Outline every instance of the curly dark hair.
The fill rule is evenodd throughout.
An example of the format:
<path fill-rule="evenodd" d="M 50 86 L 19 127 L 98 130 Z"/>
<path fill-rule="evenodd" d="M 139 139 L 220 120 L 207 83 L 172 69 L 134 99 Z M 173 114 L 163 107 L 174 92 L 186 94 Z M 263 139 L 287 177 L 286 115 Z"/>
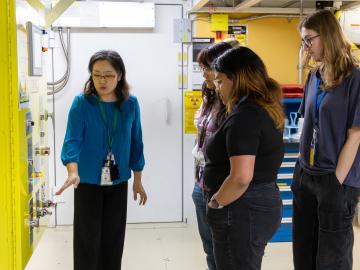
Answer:
<path fill-rule="evenodd" d="M 115 93 L 117 98 L 116 104 L 119 109 L 121 109 L 121 104 L 129 98 L 129 86 L 126 80 L 126 72 L 124 63 L 120 55 L 116 51 L 108 50 L 101 50 L 92 55 L 89 62 L 88 69 L 90 73 L 90 76 L 86 83 L 85 82 L 84 91 L 85 97 L 98 96 L 97 91 L 96 91 L 92 77 L 93 66 L 97 61 L 104 60 L 108 61 L 111 65 L 116 71 L 117 73 L 121 75 L 121 78 L 117 85 L 115 89 Z"/>

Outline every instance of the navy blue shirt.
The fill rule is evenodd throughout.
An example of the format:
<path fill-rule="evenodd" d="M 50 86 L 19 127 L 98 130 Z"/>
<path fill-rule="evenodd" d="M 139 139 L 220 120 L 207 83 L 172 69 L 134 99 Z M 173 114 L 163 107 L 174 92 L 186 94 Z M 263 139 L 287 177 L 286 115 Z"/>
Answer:
<path fill-rule="evenodd" d="M 360 127 L 360 70 L 355 68 L 351 74 L 343 80 L 341 84 L 333 89 L 328 90 L 319 107 L 319 134 L 314 166 L 310 166 L 309 162 L 310 152 L 310 146 L 313 134 L 314 118 L 314 98 L 317 91 L 316 83 L 320 76 L 319 72 L 316 69 L 310 72 L 305 86 L 304 97 L 298 113 L 304 116 L 304 124 L 300 141 L 300 164 L 303 169 L 310 174 L 315 175 L 323 175 L 335 172 L 337 165 L 340 153 L 346 141 L 348 129 L 355 127 Z M 356 157 L 346 178 L 344 184 L 355 187 L 360 187 L 360 150 L 358 150 Z"/>
<path fill-rule="evenodd" d="M 62 149 L 61 158 L 64 165 L 71 162 L 77 163 L 81 183 L 100 184 L 101 169 L 108 153 L 108 138 L 107 133 L 108 129 L 102 119 L 98 101 L 94 96 L 87 98 L 81 93 L 74 100 L 69 113 L 66 133 Z M 119 178 L 112 183 L 116 184 L 128 180 L 131 176 L 131 170 L 136 171 L 142 171 L 144 166 L 144 161 L 142 135 L 139 104 L 137 100 L 134 96 L 130 96 L 128 100 L 124 101 L 119 112 L 117 127 L 115 131 L 112 151 L 119 168 Z M 113 123 L 114 113 L 117 108 L 115 102 L 102 102 L 104 108 L 108 124 L 111 130 Z"/>

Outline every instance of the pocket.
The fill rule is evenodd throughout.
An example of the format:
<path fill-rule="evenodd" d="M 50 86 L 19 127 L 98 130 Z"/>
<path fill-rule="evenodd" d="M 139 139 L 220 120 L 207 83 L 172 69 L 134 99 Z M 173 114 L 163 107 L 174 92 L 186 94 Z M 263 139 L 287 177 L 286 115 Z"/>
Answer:
<path fill-rule="evenodd" d="M 206 217 L 208 224 L 209 224 L 213 226 L 220 226 L 220 227 L 229 225 L 228 224 L 228 207 L 220 208 L 222 209 L 217 209 L 211 208 L 207 206 Z"/>
<path fill-rule="evenodd" d="M 355 209 L 357 200 L 356 196 L 354 196 L 353 188 L 345 185 L 341 185 L 333 174 L 331 174 L 331 179 L 333 183 L 330 183 L 334 186 L 328 188 L 328 191 L 324 193 L 322 199 L 319 203 L 319 216 L 320 230 L 327 232 L 336 232 L 347 231 L 352 228 L 352 224 L 355 213 Z"/>
<path fill-rule="evenodd" d="M 333 178 L 333 179 L 336 185 L 337 184 L 338 186 L 342 186 L 342 184 L 337 177 L 335 172 L 332 174 Z"/>
<path fill-rule="evenodd" d="M 343 185 L 344 192 L 345 196 L 345 219 L 348 219 L 353 220 L 354 217 L 356 212 L 356 208 L 359 201 L 359 200 L 357 192 L 357 188 L 351 187 L 352 186 Z"/>

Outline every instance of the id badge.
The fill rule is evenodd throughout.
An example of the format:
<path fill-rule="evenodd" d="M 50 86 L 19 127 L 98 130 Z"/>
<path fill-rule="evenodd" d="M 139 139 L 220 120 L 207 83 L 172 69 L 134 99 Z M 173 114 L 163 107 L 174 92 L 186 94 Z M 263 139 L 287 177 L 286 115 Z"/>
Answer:
<path fill-rule="evenodd" d="M 105 165 L 105 166 L 102 167 L 101 176 L 101 185 L 103 186 L 107 186 L 112 185 L 110 169 L 110 167 Z"/>
<path fill-rule="evenodd" d="M 110 171 L 111 181 L 113 181 L 119 179 L 119 172 L 118 167 L 116 163 L 111 163 L 110 167 Z"/>
<path fill-rule="evenodd" d="M 310 153 L 309 162 L 310 166 L 314 166 L 315 162 L 316 149 L 317 139 L 317 130 L 315 129 L 313 129 L 313 136 L 310 146 Z"/>
<path fill-rule="evenodd" d="M 309 160 L 310 166 L 314 166 L 315 160 L 315 145 L 311 144 L 310 151 L 310 156 Z"/>
<path fill-rule="evenodd" d="M 117 180 L 119 177 L 119 170 L 115 160 L 115 158 L 111 151 L 109 154 L 110 158 L 110 173 L 111 181 Z"/>

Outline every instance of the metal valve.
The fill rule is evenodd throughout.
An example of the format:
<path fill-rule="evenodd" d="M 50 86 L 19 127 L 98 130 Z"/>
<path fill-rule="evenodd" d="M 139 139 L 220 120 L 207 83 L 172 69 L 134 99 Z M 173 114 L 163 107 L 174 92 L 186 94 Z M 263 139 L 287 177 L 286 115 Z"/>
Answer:
<path fill-rule="evenodd" d="M 52 211 L 48 211 L 50 210 L 43 208 L 41 209 L 37 209 L 37 217 L 43 217 L 47 215 L 52 215 Z"/>
<path fill-rule="evenodd" d="M 37 218 L 43 217 L 47 215 L 52 215 L 52 212 L 44 208 L 40 209 L 38 209 L 36 210 L 37 214 L 36 217 L 37 215 Z"/>
<path fill-rule="evenodd" d="M 50 154 L 50 147 L 43 147 L 41 148 L 40 149 L 40 154 L 44 156 L 49 156 Z"/>
<path fill-rule="evenodd" d="M 40 224 L 39 221 L 39 219 L 37 218 L 34 220 L 29 221 L 29 226 L 32 228 L 38 228 Z"/>
<path fill-rule="evenodd" d="M 37 147 L 33 150 L 35 151 L 35 155 L 49 156 L 50 154 L 50 147 Z"/>
<path fill-rule="evenodd" d="M 49 113 L 46 109 L 44 112 L 45 113 L 40 114 L 40 120 L 45 120 L 46 122 L 49 118 L 53 118 L 53 113 Z"/>
<path fill-rule="evenodd" d="M 54 202 L 50 200 L 45 200 L 47 201 L 43 201 L 41 204 L 43 208 L 56 207 L 57 205 L 57 203 L 54 203 Z"/>
<path fill-rule="evenodd" d="M 28 127 L 36 125 L 35 124 L 35 122 L 31 120 L 27 120 L 26 122 L 26 126 Z"/>

